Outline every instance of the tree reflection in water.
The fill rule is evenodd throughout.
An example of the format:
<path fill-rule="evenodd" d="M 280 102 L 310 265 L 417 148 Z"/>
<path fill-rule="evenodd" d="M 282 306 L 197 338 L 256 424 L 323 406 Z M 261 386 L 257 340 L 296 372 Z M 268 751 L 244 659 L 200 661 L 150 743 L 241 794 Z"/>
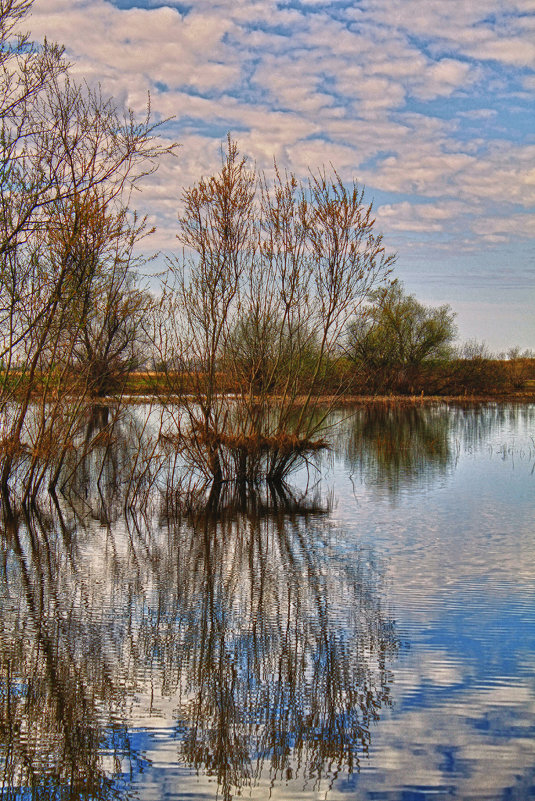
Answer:
<path fill-rule="evenodd" d="M 394 496 L 402 486 L 410 484 L 419 479 L 428 480 L 438 473 L 445 472 L 452 464 L 454 456 L 450 440 L 451 417 L 447 406 L 403 406 L 394 403 L 372 405 L 357 410 L 350 420 L 344 422 L 340 428 L 338 444 L 351 470 L 360 475 L 366 483 L 384 488 Z"/>
<path fill-rule="evenodd" d="M 263 494 L 225 485 L 217 499 L 217 515 L 201 509 L 187 515 L 173 482 L 175 466 L 158 447 L 161 422 L 150 428 L 150 409 L 121 414 L 98 408 L 88 416 L 87 430 L 63 461 L 65 495 L 60 499 L 42 492 L 38 506 L 16 505 L 15 492 L 2 498 L 2 530 L 0 544 L 0 798 L 99 799 L 131 797 L 141 773 L 151 775 L 147 742 L 136 735 L 141 731 L 173 730 L 176 746 L 168 770 L 184 765 L 216 780 L 219 793 L 227 799 L 256 784 L 331 782 L 339 774 L 357 769 L 370 744 L 370 726 L 389 702 L 392 677 L 388 669 L 397 652 L 396 632 L 383 603 L 382 571 L 369 548 L 355 546 L 355 524 L 349 537 L 331 521 L 328 499 L 312 492 L 297 498 L 283 485 L 263 487 Z M 533 428 L 533 412 L 434 408 L 368 407 L 342 424 L 334 446 L 353 471 L 390 493 L 453 468 L 457 450 L 479 448 L 503 414 L 522 415 L 526 431 Z"/>
<path fill-rule="evenodd" d="M 79 606 L 81 585 L 76 586 L 75 550 L 68 544 L 73 532 L 66 526 L 59 508 L 11 511 L 4 497 L 4 526 L 2 547 L 0 649 L 0 719 L 1 799 L 19 798 L 31 791 L 31 798 L 106 798 L 114 796 L 113 781 L 102 765 L 103 736 L 107 737 L 117 758 L 127 739 L 125 726 L 116 715 L 121 700 L 114 683 L 110 658 L 101 648 L 95 610 L 90 610 L 86 619 Z M 106 704 L 106 728 L 104 732 L 101 709 Z"/>
<path fill-rule="evenodd" d="M 434 405 L 402 405 L 395 402 L 389 403 L 378 403 L 359 408 L 334 428 L 335 436 L 334 446 L 338 454 L 343 457 L 350 470 L 361 477 L 365 484 L 375 486 L 394 496 L 402 489 L 423 482 L 429 482 L 453 469 L 460 450 L 471 451 L 482 448 L 492 437 L 493 431 L 513 421 L 531 431 L 533 426 L 533 413 L 530 407 L 517 405 L 451 406 L 442 403 Z"/>
<path fill-rule="evenodd" d="M 273 515 L 244 515 L 198 520 L 194 529 L 172 523 L 174 548 L 180 555 L 180 572 L 189 579 L 179 581 L 181 621 L 176 620 L 172 607 L 162 646 L 167 652 L 166 665 L 172 684 L 167 691 L 176 692 L 182 755 L 193 765 L 215 775 L 226 799 L 245 782 L 253 782 L 266 765 L 273 781 L 291 778 L 296 771 L 307 779 L 358 768 L 360 755 L 368 750 L 370 721 L 378 718 L 381 705 L 388 703 L 390 675 L 385 664 L 396 648 L 394 629 L 381 608 L 375 584 L 379 578 L 357 551 L 349 566 L 334 558 L 329 527 L 316 510 L 280 510 Z"/>
<path fill-rule="evenodd" d="M 273 782 L 294 778 L 318 780 L 357 769 L 370 744 L 370 724 L 389 701 L 389 662 L 397 648 L 394 626 L 381 606 L 380 575 L 369 554 L 355 551 L 350 561 L 337 556 L 336 537 L 327 516 L 328 507 L 318 498 L 299 501 L 281 488 L 261 499 L 232 499 L 216 517 L 205 514 L 180 518 L 166 497 L 141 511 L 118 515 L 116 508 L 102 513 L 103 494 L 98 497 L 98 514 L 88 514 L 89 492 L 83 510 L 53 497 L 38 508 L 13 510 L 3 498 L 0 649 L 1 653 L 0 740 L 3 798 L 20 798 L 28 792 L 39 798 L 103 798 L 125 796 L 144 756 L 132 746 L 129 732 L 163 703 L 174 707 L 178 760 L 217 778 L 219 790 L 226 799 L 268 774 Z"/>

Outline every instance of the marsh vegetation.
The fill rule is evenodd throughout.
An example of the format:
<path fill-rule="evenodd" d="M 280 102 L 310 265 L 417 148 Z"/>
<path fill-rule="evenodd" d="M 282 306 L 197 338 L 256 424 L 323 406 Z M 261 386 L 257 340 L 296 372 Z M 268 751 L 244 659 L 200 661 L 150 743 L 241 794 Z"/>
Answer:
<path fill-rule="evenodd" d="M 169 261 L 158 301 L 138 284 L 141 260 L 133 255 L 147 229 L 130 206 L 131 191 L 176 147 L 162 145 L 149 116 L 140 124 L 90 87 L 75 84 L 60 48 L 38 47 L 16 32 L 32 3 L 16 0 L 1 6 L 2 76 L 0 92 L 3 132 L 2 141 L 0 351 L 1 490 L 6 495 L 17 484 L 24 500 L 35 500 L 43 482 L 53 491 L 75 473 L 64 468 L 83 437 L 85 451 L 92 445 L 83 430 L 95 396 L 112 395 L 119 404 L 128 374 L 150 359 L 162 365 L 166 391 L 179 406 L 168 417 L 165 437 L 197 477 L 212 483 L 216 495 L 224 482 L 237 481 L 242 487 L 263 480 L 280 484 L 295 462 L 325 446 L 316 400 L 325 380 L 327 361 L 333 369 L 348 321 L 355 316 L 370 290 L 388 276 L 392 262 L 375 230 L 372 212 L 356 183 L 348 188 L 336 173 L 315 172 L 305 184 L 277 169 L 271 182 L 247 165 L 229 136 L 219 172 L 182 192 L 177 236 L 182 253 Z M 237 388 L 231 400 L 223 392 L 230 385 Z M 333 395 L 342 390 L 342 377 Z M 296 411 L 296 397 L 304 398 Z"/>

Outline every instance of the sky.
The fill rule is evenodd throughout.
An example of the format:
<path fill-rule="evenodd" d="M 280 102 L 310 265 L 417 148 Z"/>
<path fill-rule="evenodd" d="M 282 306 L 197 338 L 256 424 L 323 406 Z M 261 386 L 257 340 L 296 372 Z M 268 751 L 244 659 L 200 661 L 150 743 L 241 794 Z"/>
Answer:
<path fill-rule="evenodd" d="M 356 179 L 364 186 L 388 251 L 397 253 L 395 274 L 424 304 L 450 304 L 456 313 L 460 341 L 476 338 L 497 353 L 515 345 L 535 350 L 535 0 L 202 0 L 36 0 L 28 26 L 34 39 L 63 42 L 75 73 L 141 114 L 149 91 L 154 120 L 173 118 L 160 128 L 161 137 L 181 143 L 177 158 L 165 160 L 136 199 L 136 206 L 159 226 L 152 249 L 175 249 L 176 219 L 181 189 L 219 169 L 221 144 L 229 132 L 239 143 L 240 151 L 261 169 L 270 170 L 274 157 L 280 166 L 306 178 L 308 170 L 333 165 L 345 181 Z"/>

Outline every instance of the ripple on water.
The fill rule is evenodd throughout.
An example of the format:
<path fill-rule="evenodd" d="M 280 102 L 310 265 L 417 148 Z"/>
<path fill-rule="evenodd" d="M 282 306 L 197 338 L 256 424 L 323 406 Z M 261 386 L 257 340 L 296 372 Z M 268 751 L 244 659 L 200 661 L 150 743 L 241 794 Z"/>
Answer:
<path fill-rule="evenodd" d="M 64 503 L 61 519 L 51 506 L 29 521 L 22 514 L 3 541 L 4 566 L 0 574 L 0 749 L 6 798 L 28 798 L 32 784 L 47 798 L 65 797 L 75 784 L 81 799 L 205 799 L 226 798 L 377 801 L 411 801 L 415 799 L 535 799 L 535 617 L 534 478 L 528 435 L 535 422 L 535 412 L 494 409 L 465 412 L 443 408 L 384 416 L 361 411 L 346 424 L 328 468 L 324 507 L 281 509 L 187 522 L 172 517 L 165 506 L 154 502 L 139 513 L 111 509 L 104 524 L 101 505 L 92 516 Z"/>

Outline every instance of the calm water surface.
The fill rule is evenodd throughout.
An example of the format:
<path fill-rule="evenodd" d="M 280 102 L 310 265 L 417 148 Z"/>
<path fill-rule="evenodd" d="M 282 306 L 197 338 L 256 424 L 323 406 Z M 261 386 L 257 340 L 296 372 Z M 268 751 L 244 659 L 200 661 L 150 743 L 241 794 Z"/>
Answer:
<path fill-rule="evenodd" d="M 160 488 L 125 504 L 125 477 L 134 462 L 143 410 L 133 409 L 104 453 L 98 454 L 70 498 L 47 499 L 32 510 L 3 510 L 0 583 L 0 799 L 306 799 L 411 801 L 415 799 L 535 799 L 535 406 L 509 407 L 358 410 L 333 429 L 333 448 L 320 465 L 294 474 L 291 492 L 257 499 L 245 509 L 231 505 L 217 520 L 200 514 L 189 520 L 177 515 L 161 469 Z"/>

